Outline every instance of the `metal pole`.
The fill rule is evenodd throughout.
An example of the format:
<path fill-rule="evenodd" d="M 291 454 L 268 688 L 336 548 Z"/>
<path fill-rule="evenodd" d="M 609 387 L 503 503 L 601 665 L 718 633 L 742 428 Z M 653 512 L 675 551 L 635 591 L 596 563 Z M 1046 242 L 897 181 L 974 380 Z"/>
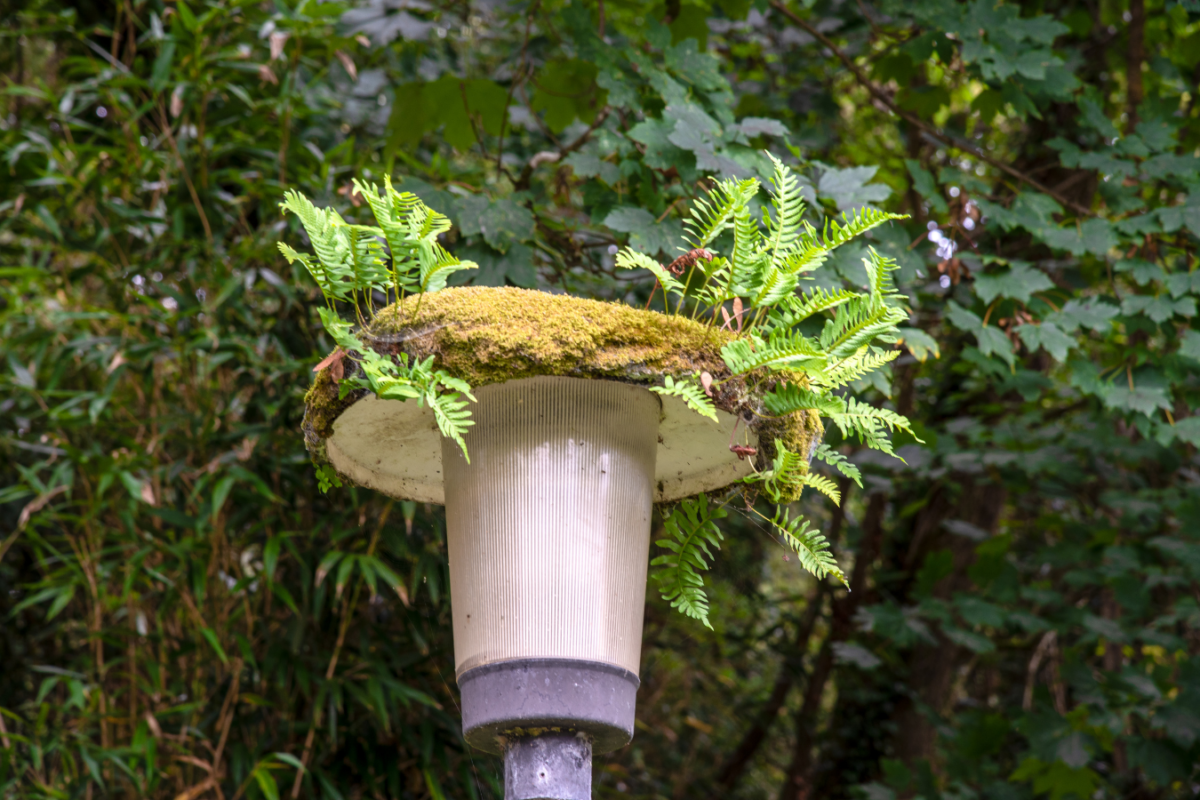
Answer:
<path fill-rule="evenodd" d="M 591 800 L 591 775 L 592 745 L 584 736 L 561 733 L 548 733 L 537 737 L 527 736 L 514 737 L 507 740 L 504 753 L 505 769 L 505 800 Z"/>

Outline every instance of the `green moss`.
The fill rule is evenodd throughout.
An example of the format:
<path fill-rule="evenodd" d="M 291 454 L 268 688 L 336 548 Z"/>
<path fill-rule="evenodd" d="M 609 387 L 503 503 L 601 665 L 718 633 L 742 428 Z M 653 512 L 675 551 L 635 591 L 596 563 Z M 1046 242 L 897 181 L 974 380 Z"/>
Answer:
<path fill-rule="evenodd" d="M 420 358 L 435 353 L 440 367 L 476 386 L 541 375 L 556 375 L 654 382 L 664 374 L 679 375 L 705 370 L 715 375 L 725 370 L 719 349 L 730 339 L 730 335 L 682 317 L 669 316 L 623 305 L 513 288 L 461 288 L 410 299 L 379 312 L 365 337 L 382 350 L 389 344 Z"/>
<path fill-rule="evenodd" d="M 806 454 L 824 433 L 816 412 L 803 411 L 781 419 L 766 418 L 760 394 L 770 389 L 777 377 L 753 373 L 731 379 L 719 350 L 733 335 L 689 319 L 638 309 L 626 305 L 513 288 L 470 287 L 445 290 L 418 298 L 414 296 L 380 311 L 359 338 L 379 352 L 424 359 L 433 354 L 437 366 L 475 386 L 545 375 L 603 379 L 650 385 L 661 384 L 664 376 L 683 377 L 707 370 L 721 384 L 713 399 L 719 409 L 741 416 L 760 439 L 758 466 L 765 467 L 774 456 L 776 439 L 783 441 L 789 450 Z M 305 436 L 310 452 L 318 462 L 325 462 L 324 440 L 332 435 L 333 421 L 362 394 L 361 390 L 339 400 L 337 382 L 323 369 L 306 395 Z M 795 373 L 784 378 L 805 384 L 803 376 Z"/>

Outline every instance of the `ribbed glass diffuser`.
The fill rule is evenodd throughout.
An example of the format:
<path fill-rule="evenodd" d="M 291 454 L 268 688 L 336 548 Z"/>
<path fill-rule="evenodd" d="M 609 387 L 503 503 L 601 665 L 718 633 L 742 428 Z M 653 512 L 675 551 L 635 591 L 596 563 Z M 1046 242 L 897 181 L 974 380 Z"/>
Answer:
<path fill-rule="evenodd" d="M 453 441 L 442 441 L 456 674 L 498 662 L 527 659 L 573 659 L 611 664 L 636 675 L 639 667 L 660 406 L 658 397 L 643 388 L 617 382 L 556 377 L 541 377 L 481 387 L 471 408 L 475 424 L 466 438 L 470 464 Z"/>

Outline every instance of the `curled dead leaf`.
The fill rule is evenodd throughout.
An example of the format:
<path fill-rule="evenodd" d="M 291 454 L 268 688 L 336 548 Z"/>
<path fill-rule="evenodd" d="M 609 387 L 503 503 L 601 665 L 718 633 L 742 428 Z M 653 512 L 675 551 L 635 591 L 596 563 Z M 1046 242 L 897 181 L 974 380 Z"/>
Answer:
<path fill-rule="evenodd" d="M 350 56 L 342 50 L 336 50 L 335 55 L 351 78 L 353 80 L 357 80 L 357 68 Z"/>
<path fill-rule="evenodd" d="M 709 372 L 703 371 L 700 375 L 700 379 L 702 387 L 706 395 L 710 397 L 712 396 L 712 392 L 711 388 L 713 384 L 713 377 Z"/>
<path fill-rule="evenodd" d="M 282 56 L 285 45 L 289 35 L 284 32 L 275 31 L 271 33 L 269 38 L 270 54 L 270 60 L 273 61 L 278 59 Z"/>
<path fill-rule="evenodd" d="M 328 367 L 330 368 L 330 374 L 335 382 L 339 382 L 344 376 L 344 368 L 343 359 L 346 354 L 345 350 L 339 347 L 315 366 L 312 372 L 317 372 Z"/>

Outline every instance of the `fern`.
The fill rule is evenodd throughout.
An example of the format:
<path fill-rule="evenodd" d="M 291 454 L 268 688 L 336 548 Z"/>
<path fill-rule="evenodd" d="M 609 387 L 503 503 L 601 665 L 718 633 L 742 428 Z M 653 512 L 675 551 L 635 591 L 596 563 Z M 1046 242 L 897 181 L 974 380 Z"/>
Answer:
<path fill-rule="evenodd" d="M 464 437 L 470 426 L 474 426 L 474 421 L 470 419 L 470 413 L 468 409 L 468 402 L 457 392 L 441 394 L 431 393 L 428 402 L 433 411 L 440 431 L 443 436 L 457 442 L 468 464 L 471 462 Z"/>
<path fill-rule="evenodd" d="M 682 380 L 676 381 L 669 375 L 664 378 L 665 386 L 650 386 L 650 391 L 666 396 L 680 397 L 690 409 L 715 422 L 719 421 L 716 413 L 716 409 L 711 399 L 706 396 L 701 386 L 696 383 Z"/>
<path fill-rule="evenodd" d="M 790 328 L 799 324 L 814 315 L 832 309 L 862 295 L 845 289 L 831 291 L 817 287 L 807 294 L 800 297 L 792 296 L 784 299 L 769 321 L 772 327 Z"/>
<path fill-rule="evenodd" d="M 814 376 L 815 381 L 828 388 L 837 388 L 859 379 L 896 359 L 901 354 L 899 350 L 882 351 L 864 346 L 851 356 L 831 367 L 818 376 Z"/>
<path fill-rule="evenodd" d="M 852 480 L 862 489 L 861 471 L 843 455 L 830 447 L 823 442 L 814 452 L 813 458 L 823 462 L 836 469 L 848 478 Z"/>
<path fill-rule="evenodd" d="M 702 494 L 698 497 L 680 502 L 664 520 L 664 528 L 668 537 L 655 543 L 670 552 L 652 559 L 651 565 L 655 567 L 654 577 L 662 596 L 672 607 L 712 628 L 708 618 L 709 606 L 700 572 L 707 571 L 714 558 L 713 551 L 719 549 L 723 536 L 714 521 L 728 515 L 720 506 L 710 508 L 707 496 Z"/>
<path fill-rule="evenodd" d="M 907 320 L 907 314 L 899 308 L 883 305 L 874 305 L 868 296 L 859 296 L 839 307 L 833 319 L 827 321 L 819 340 L 820 348 L 830 356 L 836 358 L 845 358 L 876 338 L 894 331 L 900 323 Z"/>
<path fill-rule="evenodd" d="M 433 368 L 434 356 L 410 365 L 406 354 L 396 358 L 379 353 L 365 346 L 333 309 L 333 301 L 350 300 L 360 312 L 357 294 L 369 299 L 371 291 L 386 288 L 389 278 L 398 298 L 406 291 L 431 292 L 444 288 L 449 277 L 459 270 L 475 268 L 477 264 L 459 259 L 440 245 L 436 238 L 450 229 L 450 219 L 426 206 L 414 194 L 397 192 L 386 179 L 382 196 L 377 186 L 354 182 L 355 191 L 365 196 L 379 227 L 348 224 L 334 209 L 319 209 L 298 192 L 287 192 L 281 208 L 298 216 L 317 255 L 315 260 L 280 242 L 280 252 L 292 263 L 299 261 L 315 279 L 328 305 L 318 309 L 325 330 L 359 367 L 359 373 L 343 379 L 338 393 L 343 397 L 354 388 L 365 387 L 383 400 L 414 400 L 431 408 L 441 434 L 457 443 L 470 462 L 464 437 L 471 425 L 469 402 L 474 400 L 469 383 Z M 386 240 L 392 263 L 389 271 L 379 238 Z M 326 473 L 317 473 L 323 491 L 331 484 Z"/>
<path fill-rule="evenodd" d="M 417 277 L 412 274 L 418 265 L 415 256 L 416 244 L 411 235 L 410 221 L 416 210 L 425 206 L 416 195 L 406 192 L 398 192 L 393 188 L 389 177 L 385 177 L 384 195 L 380 195 L 378 187 L 374 184 L 366 185 L 355 179 L 353 183 L 354 191 L 365 198 L 371 208 L 380 230 L 386 241 L 392 257 L 392 278 L 398 297 L 402 291 L 410 291 L 417 286 Z"/>
<path fill-rule="evenodd" d="M 837 220 L 830 220 L 826 223 L 822 244 L 826 250 L 831 250 L 855 238 L 888 221 L 906 219 L 905 215 L 892 214 L 868 207 L 863 207 L 852 213 L 844 213 L 840 225 Z"/>
<path fill-rule="evenodd" d="M 841 492 L 834 481 L 824 476 L 809 471 L 799 478 L 796 482 L 796 487 L 805 487 L 815 489 L 826 496 L 837 505 L 841 505 Z"/>
<path fill-rule="evenodd" d="M 689 243 L 695 248 L 706 248 L 725 230 L 730 226 L 733 214 L 759 192 L 759 182 L 754 179 L 739 180 L 728 179 L 716 183 L 706 194 L 706 198 L 695 200 L 690 217 L 684 221 L 684 227 L 690 237 Z"/>
<path fill-rule="evenodd" d="M 830 574 L 849 588 L 848 583 L 831 552 L 827 539 L 818 531 L 810 530 L 808 521 L 801 517 L 792 518 L 787 508 L 780 508 L 770 521 L 782 540 L 796 555 L 801 566 L 821 580 Z"/>
<path fill-rule="evenodd" d="M 722 356 L 731 373 L 740 374 L 763 368 L 778 370 L 783 368 L 802 369 L 821 368 L 825 363 L 825 354 L 813 341 L 801 335 L 784 331 L 772 334 L 768 341 L 753 335 L 730 342 L 722 348 Z"/>
<path fill-rule="evenodd" d="M 781 440 L 775 439 L 776 453 L 770 467 L 762 472 L 746 477 L 743 482 L 750 484 L 761 484 L 768 499 L 775 504 L 795 497 L 800 489 L 804 486 L 803 480 L 808 471 L 807 460 L 803 455 L 790 451 Z"/>
<path fill-rule="evenodd" d="M 799 237 L 805 204 L 801 195 L 799 183 L 793 171 L 772 154 L 768 153 L 774 167 L 771 183 L 773 188 L 772 197 L 772 206 L 775 211 L 774 220 L 767 216 L 766 221 L 772 265 L 777 265 L 782 257 L 791 249 Z"/>
<path fill-rule="evenodd" d="M 627 269 L 646 269 L 652 273 L 666 292 L 670 294 L 683 294 L 683 286 L 669 271 L 651 257 L 627 247 L 617 254 L 615 263 L 618 268 Z"/>
<path fill-rule="evenodd" d="M 860 402 L 854 398 L 848 398 L 846 411 L 829 415 L 845 437 L 854 434 L 867 446 L 894 456 L 894 451 L 888 435 L 898 429 L 913 435 L 916 441 L 923 443 L 912 430 L 910 423 L 906 418 L 891 410 L 879 408 Z"/>
<path fill-rule="evenodd" d="M 823 416 L 844 412 L 846 405 L 844 400 L 838 396 L 803 388 L 795 384 L 781 384 L 763 397 L 764 404 L 768 412 L 775 416 L 784 416 L 805 409 L 815 409 Z"/>
<path fill-rule="evenodd" d="M 445 287 L 449 277 L 456 272 L 469 269 L 477 269 L 478 265 L 474 262 L 461 260 L 447 251 L 435 242 L 427 245 L 423 242 L 418 252 L 420 253 L 420 290 L 427 293 L 439 291 Z"/>

